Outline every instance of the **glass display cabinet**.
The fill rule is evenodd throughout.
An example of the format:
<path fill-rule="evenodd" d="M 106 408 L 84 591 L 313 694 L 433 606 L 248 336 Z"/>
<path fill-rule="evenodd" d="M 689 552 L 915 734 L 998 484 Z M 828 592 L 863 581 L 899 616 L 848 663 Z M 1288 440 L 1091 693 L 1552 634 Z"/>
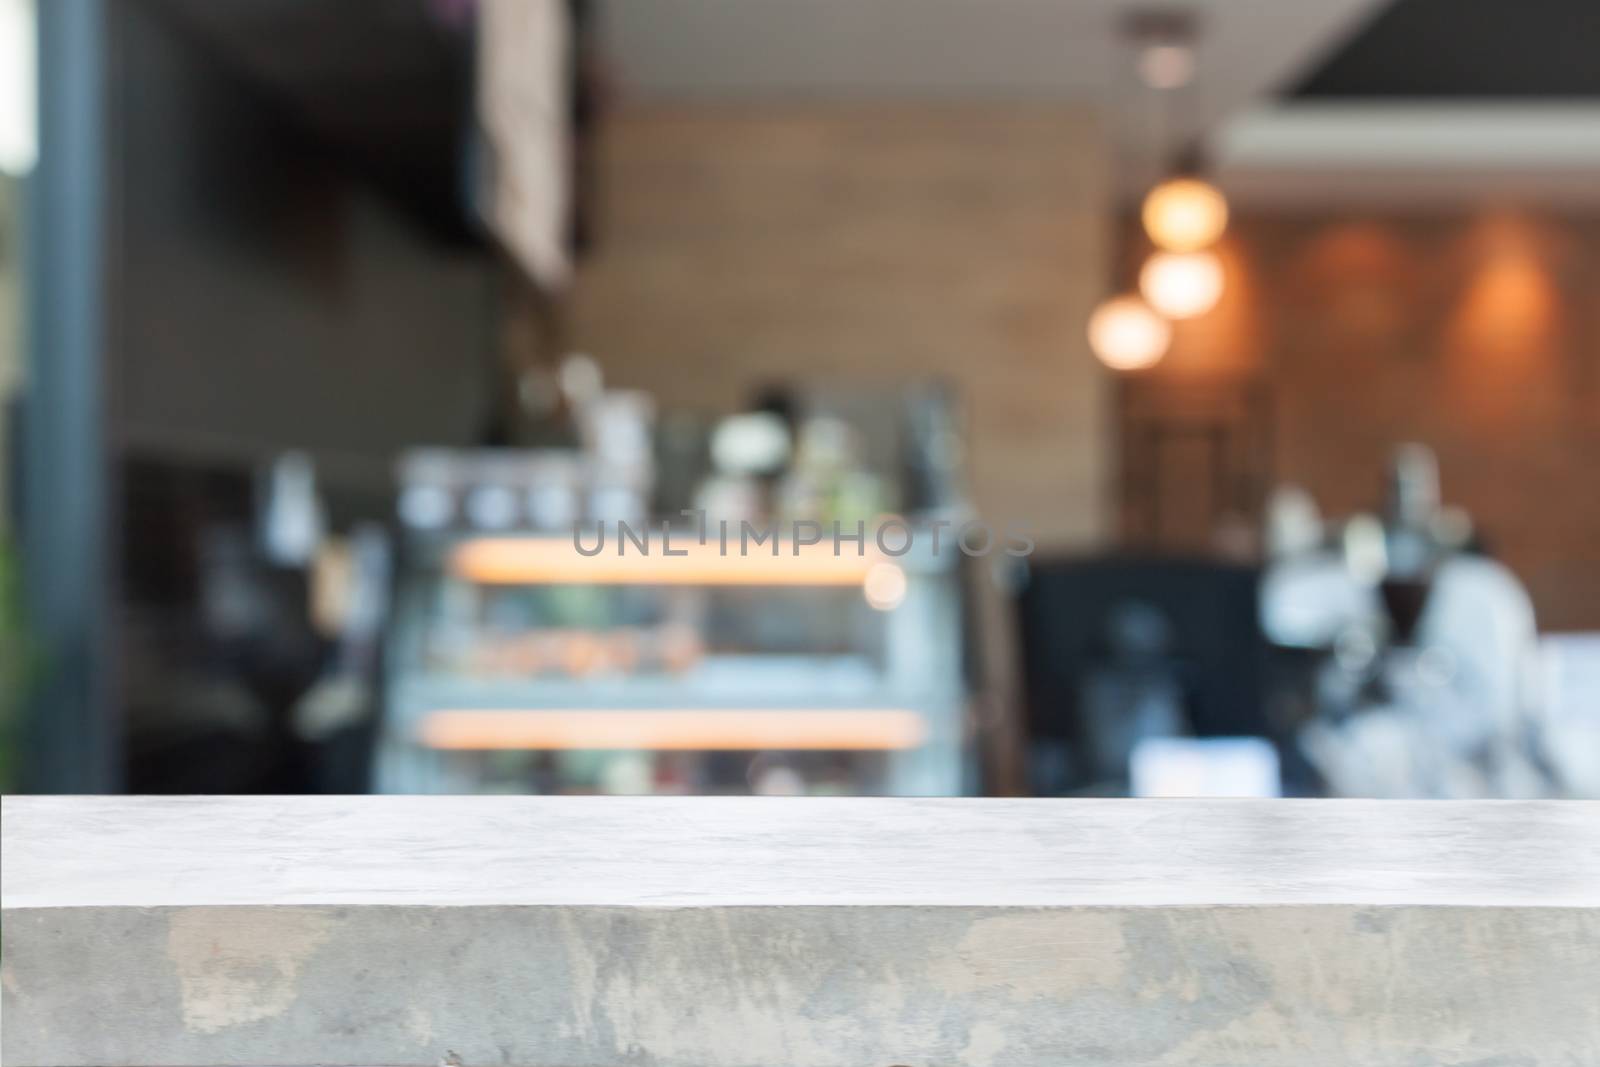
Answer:
<path fill-rule="evenodd" d="M 886 557 L 867 537 L 865 546 L 772 542 L 737 552 L 674 530 L 670 556 L 657 544 L 644 554 L 631 544 L 584 556 L 570 534 L 442 534 L 412 544 L 388 651 L 387 701 L 375 772 L 379 791 L 413 793 L 836 794 L 953 795 L 973 785 L 966 756 L 959 552 L 933 553 L 920 543 L 902 556 Z"/>

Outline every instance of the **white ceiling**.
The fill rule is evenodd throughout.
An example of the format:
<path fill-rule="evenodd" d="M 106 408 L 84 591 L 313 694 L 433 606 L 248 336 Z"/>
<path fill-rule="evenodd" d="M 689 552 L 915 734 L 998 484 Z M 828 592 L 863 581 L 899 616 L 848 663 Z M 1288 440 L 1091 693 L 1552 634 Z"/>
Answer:
<path fill-rule="evenodd" d="M 1356 27 L 1382 0 L 1197 0 L 1187 5 L 1201 20 L 1198 79 L 1174 98 L 1166 114 L 1132 73 L 1132 50 L 1119 38 L 1118 23 L 1128 12 L 1153 6 L 1124 0 L 603 0 L 602 13 L 605 48 L 621 91 L 628 96 L 725 100 L 816 98 L 837 99 L 979 99 L 1086 100 L 1103 109 L 1118 148 L 1121 173 L 1131 183 L 1145 181 L 1171 146 L 1207 133 L 1302 72 Z"/>
<path fill-rule="evenodd" d="M 1300 101 L 1245 110 L 1221 125 L 1211 137 L 1212 158 L 1219 181 L 1235 199 L 1261 205 L 1385 205 L 1452 210 L 1466 204 L 1525 201 L 1589 208 L 1600 200 L 1600 106 L 1582 101 L 1339 103 Z"/>

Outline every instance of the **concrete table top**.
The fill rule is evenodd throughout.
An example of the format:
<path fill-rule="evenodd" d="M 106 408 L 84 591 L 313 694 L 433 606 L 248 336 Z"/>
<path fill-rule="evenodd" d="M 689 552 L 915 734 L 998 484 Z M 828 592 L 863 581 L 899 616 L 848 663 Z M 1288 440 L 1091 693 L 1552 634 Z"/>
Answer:
<path fill-rule="evenodd" d="M 811 1067 L 1333 1064 L 1600 1065 L 1600 802 L 1213 801 L 411 797 L 237 798 L 6 798 L 0 815 L 4 1063 L 21 1067 L 150 1067 L 463 1064 L 514 1067 Z"/>

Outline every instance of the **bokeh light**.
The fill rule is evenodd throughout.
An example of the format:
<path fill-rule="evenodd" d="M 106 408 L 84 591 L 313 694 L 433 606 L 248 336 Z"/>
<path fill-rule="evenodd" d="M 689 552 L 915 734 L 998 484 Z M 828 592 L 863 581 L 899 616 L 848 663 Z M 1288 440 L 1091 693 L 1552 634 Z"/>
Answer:
<path fill-rule="evenodd" d="M 1116 370 L 1138 370 L 1154 365 L 1164 356 L 1171 341 L 1171 325 L 1137 296 L 1125 295 L 1109 299 L 1098 307 L 1091 316 L 1088 325 L 1088 338 L 1094 352 L 1103 363 Z"/>
<path fill-rule="evenodd" d="M 1176 178 L 1160 183 L 1147 194 L 1142 209 L 1143 224 L 1151 239 L 1163 249 L 1175 252 L 1196 251 L 1214 243 L 1223 233 L 1228 221 L 1228 204 L 1222 193 L 1209 183 L 1193 178 Z"/>
<path fill-rule="evenodd" d="M 1139 278 L 1140 291 L 1145 300 L 1160 314 L 1170 319 L 1185 319 L 1202 315 L 1214 308 L 1220 299 L 1224 285 L 1224 272 L 1217 256 L 1207 251 L 1183 253 L 1159 252 L 1149 258 L 1141 270 Z"/>

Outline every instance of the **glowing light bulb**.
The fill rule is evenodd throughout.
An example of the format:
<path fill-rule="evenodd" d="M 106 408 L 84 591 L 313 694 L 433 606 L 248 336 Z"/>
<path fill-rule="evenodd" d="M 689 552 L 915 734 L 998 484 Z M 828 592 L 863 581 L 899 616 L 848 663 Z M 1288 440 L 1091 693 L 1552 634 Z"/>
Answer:
<path fill-rule="evenodd" d="M 877 562 L 868 570 L 863 585 L 863 593 L 868 604 L 878 611 L 889 611 L 899 606 L 906 594 L 908 585 L 905 573 L 899 566 L 884 562 Z"/>
<path fill-rule="evenodd" d="M 1137 296 L 1125 295 L 1112 298 L 1101 304 L 1091 315 L 1088 325 L 1088 340 L 1097 357 L 1108 366 L 1117 370 L 1138 370 L 1154 365 L 1164 356 L 1171 340 L 1171 325 Z"/>
<path fill-rule="evenodd" d="M 1142 219 L 1147 233 L 1157 245 L 1169 251 L 1180 252 L 1196 251 L 1215 242 L 1226 228 L 1228 217 L 1228 205 L 1222 193 L 1212 185 L 1194 178 L 1175 178 L 1161 183 L 1150 191 L 1143 202 Z"/>
<path fill-rule="evenodd" d="M 1220 260 L 1209 251 L 1184 253 L 1158 252 L 1149 258 L 1140 271 L 1139 284 L 1141 295 L 1160 314 L 1170 319 L 1186 319 L 1205 314 L 1217 304 L 1223 291 L 1224 276 Z"/>

